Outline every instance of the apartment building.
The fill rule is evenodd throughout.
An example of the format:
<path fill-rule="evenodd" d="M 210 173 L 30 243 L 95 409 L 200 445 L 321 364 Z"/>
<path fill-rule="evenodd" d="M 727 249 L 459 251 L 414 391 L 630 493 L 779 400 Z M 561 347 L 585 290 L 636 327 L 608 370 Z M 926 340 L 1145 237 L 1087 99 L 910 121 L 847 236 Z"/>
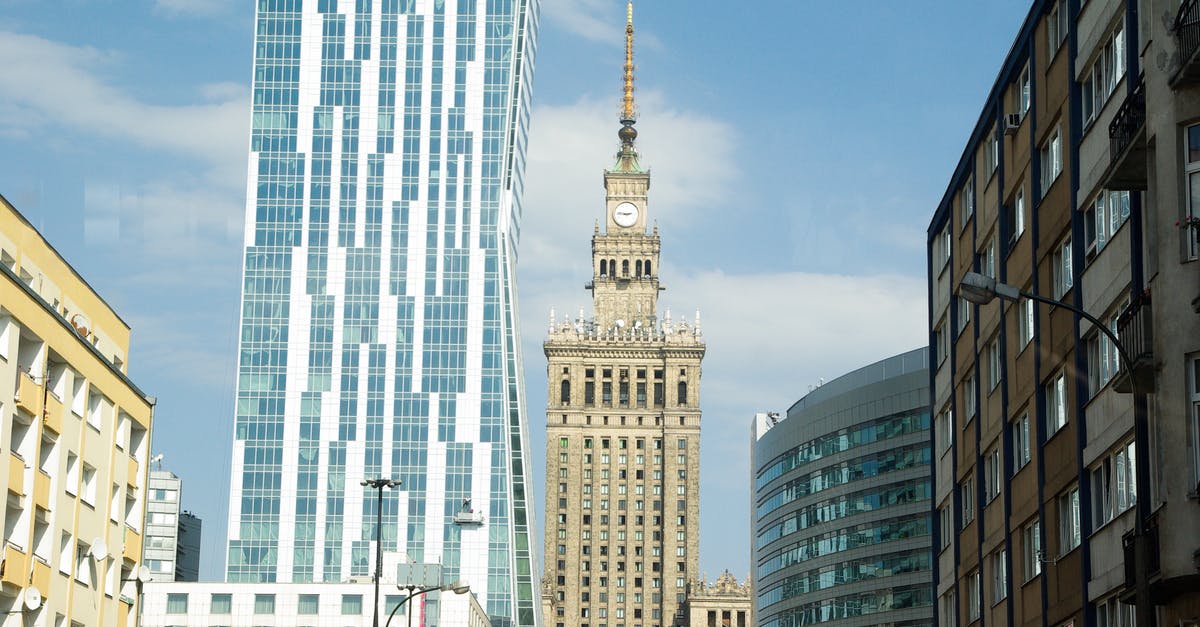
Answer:
<path fill-rule="evenodd" d="M 199 575 L 202 522 L 196 515 L 182 509 L 182 480 L 171 472 L 163 470 L 151 470 L 149 479 L 144 555 L 144 560 L 153 580 L 157 582 L 178 581 L 198 581 Z"/>
<path fill-rule="evenodd" d="M 85 280 L 4 197 L 0 197 L 0 457 L 0 475 L 8 491 L 3 516 L 4 545 L 0 571 L 0 614 L 4 625 L 106 626 L 131 624 L 138 602 L 132 581 L 140 564 L 149 436 L 154 399 L 145 395 L 127 376 L 130 328 Z"/>
<path fill-rule="evenodd" d="M 1200 12 L 1195 1 L 1035 1 L 1006 58 L 929 228 L 930 346 L 934 423 L 936 572 L 939 624 L 1188 625 L 1200 620 L 1200 507 L 1196 495 L 1200 472 L 1200 270 L 1194 221 L 1200 210 Z M 959 288 L 968 272 L 993 277 L 1021 294 L 978 305 Z"/>

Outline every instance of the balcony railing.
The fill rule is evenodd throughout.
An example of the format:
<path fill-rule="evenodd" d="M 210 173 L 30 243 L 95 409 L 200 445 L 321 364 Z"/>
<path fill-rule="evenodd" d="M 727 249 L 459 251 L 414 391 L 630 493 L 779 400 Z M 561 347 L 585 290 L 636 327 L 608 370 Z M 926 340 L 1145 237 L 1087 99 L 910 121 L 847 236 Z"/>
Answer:
<path fill-rule="evenodd" d="M 1129 94 L 1118 110 L 1109 126 L 1110 148 L 1110 164 L 1105 174 L 1105 186 L 1111 189 L 1122 190 L 1145 190 L 1147 185 L 1146 144 L 1145 124 L 1146 120 L 1145 83 L 1143 77 L 1139 76 L 1133 91 Z"/>
<path fill-rule="evenodd" d="M 1133 392 L 1133 386 L 1136 382 L 1138 392 L 1147 393 L 1154 390 L 1153 335 L 1152 304 L 1150 292 L 1146 291 L 1134 299 L 1118 318 L 1118 337 L 1127 352 L 1131 362 L 1126 371 L 1126 364 L 1121 364 L 1114 386 L 1117 392 L 1128 393 Z"/>
<path fill-rule="evenodd" d="M 1200 82 L 1200 0 L 1185 0 L 1181 5 L 1172 28 L 1176 41 L 1180 57 L 1180 66 L 1171 80 L 1171 85 L 1175 87 Z"/>

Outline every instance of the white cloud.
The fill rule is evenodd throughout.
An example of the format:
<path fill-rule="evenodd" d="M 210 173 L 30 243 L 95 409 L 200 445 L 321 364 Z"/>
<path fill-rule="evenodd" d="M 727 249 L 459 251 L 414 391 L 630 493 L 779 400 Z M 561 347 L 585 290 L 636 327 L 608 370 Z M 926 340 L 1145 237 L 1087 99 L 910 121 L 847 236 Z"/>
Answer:
<path fill-rule="evenodd" d="M 547 19 L 556 22 L 559 27 L 572 34 L 581 36 L 589 40 L 601 42 L 619 43 L 623 41 L 622 32 L 624 21 L 615 20 L 616 13 L 614 8 L 617 4 L 608 0 L 551 0 L 541 5 Z"/>
<path fill-rule="evenodd" d="M 209 17 L 225 13 L 230 7 L 230 0 L 155 0 L 155 10 L 160 13 L 172 17 L 194 16 L 203 17 Z"/>
<path fill-rule="evenodd" d="M 0 67 L 0 109 L 7 115 L 0 123 L 0 133 L 12 135 L 30 127 L 63 127 L 71 132 L 128 141 L 147 148 L 198 159 L 211 168 L 218 181 L 231 186 L 244 179 L 245 139 L 249 118 L 248 89 L 235 90 L 227 83 L 201 90 L 209 102 L 178 105 L 166 105 L 144 102 L 101 80 L 99 74 L 118 59 L 116 55 L 89 47 L 74 47 L 34 36 L 0 31 L 0 55 L 5 61 Z"/>

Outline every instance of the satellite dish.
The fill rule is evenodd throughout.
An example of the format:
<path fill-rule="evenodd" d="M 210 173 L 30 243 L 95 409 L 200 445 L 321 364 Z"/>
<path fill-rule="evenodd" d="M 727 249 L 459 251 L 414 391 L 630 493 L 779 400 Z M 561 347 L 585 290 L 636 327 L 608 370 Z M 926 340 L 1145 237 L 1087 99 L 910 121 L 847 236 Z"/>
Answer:
<path fill-rule="evenodd" d="M 24 605 L 27 610 L 36 610 L 41 607 L 43 599 L 39 590 L 35 587 L 30 587 L 25 590 L 22 595 L 22 600 Z"/>
<path fill-rule="evenodd" d="M 105 560 L 109 555 L 107 546 L 105 542 L 102 538 L 97 537 L 93 541 L 91 550 L 91 554 L 93 558 L 99 561 Z"/>
<path fill-rule="evenodd" d="M 144 583 L 150 581 L 150 577 L 151 575 L 150 570 L 147 566 L 143 565 L 138 568 L 136 575 L 136 578 L 139 583 Z"/>
<path fill-rule="evenodd" d="M 77 313 L 71 316 L 70 321 L 71 324 L 79 334 L 85 337 L 89 336 L 90 332 L 90 321 L 87 317 L 80 313 Z"/>
<path fill-rule="evenodd" d="M 625 325 L 625 321 L 622 319 L 617 319 L 615 323 L 618 328 L 623 328 Z"/>

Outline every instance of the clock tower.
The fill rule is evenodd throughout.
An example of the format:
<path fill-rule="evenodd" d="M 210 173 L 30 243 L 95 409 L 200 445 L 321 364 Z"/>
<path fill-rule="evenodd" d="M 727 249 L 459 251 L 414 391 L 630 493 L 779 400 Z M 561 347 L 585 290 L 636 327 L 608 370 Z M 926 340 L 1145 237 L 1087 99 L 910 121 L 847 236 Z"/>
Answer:
<path fill-rule="evenodd" d="M 558 321 L 552 312 L 549 333 L 544 345 L 548 377 L 547 419 L 545 565 L 542 592 L 544 623 L 547 627 L 672 627 L 684 625 L 689 583 L 699 579 L 700 364 L 706 350 L 697 315 L 694 323 L 658 314 L 661 237 L 648 218 L 650 174 L 639 162 L 633 90 L 633 22 L 630 2 L 627 25 L 623 101 L 615 165 L 604 172 L 605 200 L 603 226 L 598 220 L 592 235 L 592 277 L 586 286 L 592 295 L 593 313 Z"/>

